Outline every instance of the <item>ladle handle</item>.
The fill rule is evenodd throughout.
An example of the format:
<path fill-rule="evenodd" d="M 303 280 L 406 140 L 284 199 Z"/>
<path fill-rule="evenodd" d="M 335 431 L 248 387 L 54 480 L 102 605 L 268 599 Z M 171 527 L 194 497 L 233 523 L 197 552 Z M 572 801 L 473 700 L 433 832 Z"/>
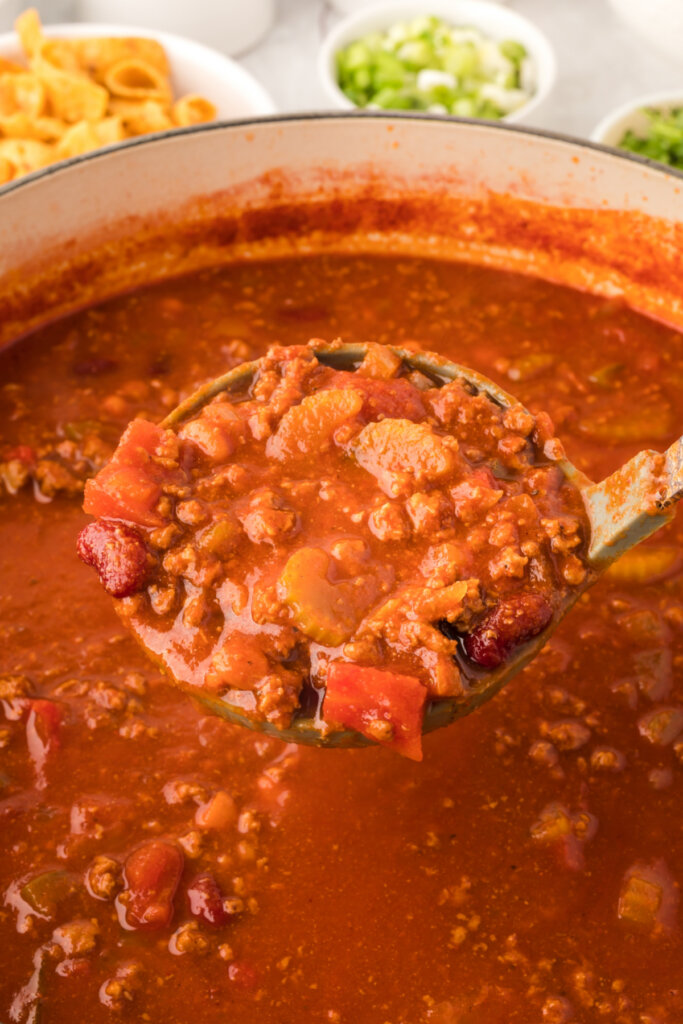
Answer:
<path fill-rule="evenodd" d="M 642 451 L 603 482 L 585 487 L 583 493 L 592 528 L 592 537 L 588 555 L 589 562 L 597 568 L 603 569 L 626 551 L 670 521 L 674 514 L 674 505 L 683 495 L 683 438 L 679 438 L 664 454 L 652 451 Z"/>
<path fill-rule="evenodd" d="M 683 436 L 668 448 L 664 455 L 663 491 L 658 505 L 663 509 L 668 508 L 676 503 L 683 495 Z"/>

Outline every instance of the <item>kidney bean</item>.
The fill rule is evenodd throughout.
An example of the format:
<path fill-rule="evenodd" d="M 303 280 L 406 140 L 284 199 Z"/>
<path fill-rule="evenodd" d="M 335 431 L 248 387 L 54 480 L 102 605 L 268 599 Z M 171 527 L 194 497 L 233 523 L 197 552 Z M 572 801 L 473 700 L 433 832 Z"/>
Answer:
<path fill-rule="evenodd" d="M 494 668 L 503 663 L 517 646 L 533 638 L 543 631 L 552 618 L 552 607 L 544 595 L 537 593 L 522 593 L 503 600 L 483 621 L 474 631 L 464 637 L 465 650 L 469 658 L 476 663 L 486 668 Z"/>
<path fill-rule="evenodd" d="M 95 568 L 106 591 L 113 597 L 122 598 L 141 590 L 145 583 L 149 569 L 147 548 L 140 534 L 133 527 L 111 521 L 100 521 L 88 524 L 80 533 L 77 546 L 78 555 L 87 564 Z"/>
<path fill-rule="evenodd" d="M 118 363 L 111 358 L 99 356 L 95 356 L 79 361 L 73 364 L 73 371 L 76 376 L 95 377 L 110 373 L 118 368 Z"/>
<path fill-rule="evenodd" d="M 163 840 L 151 840 L 130 854 L 124 865 L 126 888 L 116 901 L 125 926 L 132 929 L 155 929 L 169 926 L 173 916 L 173 900 L 184 866 L 184 857 L 175 845 Z"/>
<path fill-rule="evenodd" d="M 238 901 L 225 899 L 213 875 L 206 873 L 195 878 L 187 889 L 190 911 L 194 916 L 200 918 L 206 923 L 215 927 L 225 926 L 236 914 Z"/>

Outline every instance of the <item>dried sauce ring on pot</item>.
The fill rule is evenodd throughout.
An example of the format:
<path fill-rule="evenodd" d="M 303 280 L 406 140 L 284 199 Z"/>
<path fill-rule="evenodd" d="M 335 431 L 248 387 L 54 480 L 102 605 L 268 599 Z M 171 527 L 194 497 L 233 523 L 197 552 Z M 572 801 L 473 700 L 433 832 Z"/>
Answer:
<path fill-rule="evenodd" d="M 547 633 L 585 584 L 588 522 L 579 489 L 563 475 L 563 452 L 546 414 L 534 416 L 486 379 L 432 354 L 380 345 L 326 345 L 316 340 L 305 346 L 278 347 L 203 387 L 179 406 L 160 427 L 138 419 L 129 425 L 110 463 L 86 486 L 84 510 L 99 518 L 81 534 L 80 555 L 96 568 L 130 630 L 178 683 L 223 717 L 299 742 L 345 746 L 374 741 L 420 760 L 422 733 L 468 713 L 493 694 L 528 657 L 529 641 Z"/>

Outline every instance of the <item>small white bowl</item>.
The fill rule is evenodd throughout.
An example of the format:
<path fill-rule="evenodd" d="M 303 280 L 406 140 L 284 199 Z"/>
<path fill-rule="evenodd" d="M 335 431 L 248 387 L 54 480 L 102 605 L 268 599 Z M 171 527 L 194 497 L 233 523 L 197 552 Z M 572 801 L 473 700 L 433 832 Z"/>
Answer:
<path fill-rule="evenodd" d="M 527 122 L 547 99 L 556 79 L 556 62 L 554 52 L 545 35 L 531 22 L 516 12 L 488 0 L 385 0 L 346 17 L 335 26 L 322 43 L 318 59 L 318 74 L 326 94 L 333 106 L 348 109 L 357 109 L 338 85 L 336 69 L 336 54 L 347 45 L 370 32 L 386 30 L 394 24 L 421 15 L 435 15 L 456 26 L 470 26 L 478 29 L 485 35 L 497 40 L 516 40 L 524 45 L 535 68 L 536 90 L 528 102 L 502 119 L 507 122 Z"/>
<path fill-rule="evenodd" d="M 77 15 L 81 20 L 92 22 L 109 22 L 112 17 L 153 30 L 159 29 L 194 39 L 206 45 L 219 48 L 221 52 L 231 55 L 239 54 L 253 47 L 272 27 L 275 17 L 274 0 L 187 0 L 100 0 L 78 0 Z"/>
<path fill-rule="evenodd" d="M 649 119 L 643 112 L 643 108 L 654 108 L 664 111 L 683 106 L 683 88 L 676 91 L 663 91 L 642 95 L 619 106 L 600 121 L 591 133 L 590 140 L 617 148 L 623 136 L 629 129 L 644 137 L 648 134 Z"/>
<path fill-rule="evenodd" d="M 212 102 L 217 110 L 217 120 L 227 120 L 274 113 L 276 108 L 265 88 L 248 72 L 233 60 L 202 44 L 173 34 L 114 24 L 86 23 L 46 25 L 43 30 L 47 38 L 75 38 L 117 36 L 154 38 L 164 47 L 170 64 L 173 93 L 175 97 L 191 93 L 199 94 Z M 0 35 L 0 56 L 21 62 L 25 61 L 17 35 L 13 32 Z"/>

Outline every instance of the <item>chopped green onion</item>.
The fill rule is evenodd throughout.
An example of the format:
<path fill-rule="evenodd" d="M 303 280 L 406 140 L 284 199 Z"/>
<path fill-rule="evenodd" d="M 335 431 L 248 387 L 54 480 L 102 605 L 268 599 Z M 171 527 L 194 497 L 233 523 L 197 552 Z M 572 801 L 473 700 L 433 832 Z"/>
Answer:
<path fill-rule="evenodd" d="M 495 41 L 472 27 L 450 25 L 435 16 L 423 16 L 392 25 L 386 32 L 373 32 L 351 43 L 336 55 L 338 83 L 345 95 L 357 106 L 366 108 L 420 110 L 497 120 L 508 115 L 528 102 L 534 92 L 530 60 L 524 46 L 516 40 Z"/>
<path fill-rule="evenodd" d="M 619 148 L 642 155 L 654 160 L 679 169 L 683 169 L 683 106 L 665 110 L 658 110 L 654 108 L 643 108 L 642 112 L 649 121 L 644 135 L 631 129 L 625 132 L 618 144 Z"/>

